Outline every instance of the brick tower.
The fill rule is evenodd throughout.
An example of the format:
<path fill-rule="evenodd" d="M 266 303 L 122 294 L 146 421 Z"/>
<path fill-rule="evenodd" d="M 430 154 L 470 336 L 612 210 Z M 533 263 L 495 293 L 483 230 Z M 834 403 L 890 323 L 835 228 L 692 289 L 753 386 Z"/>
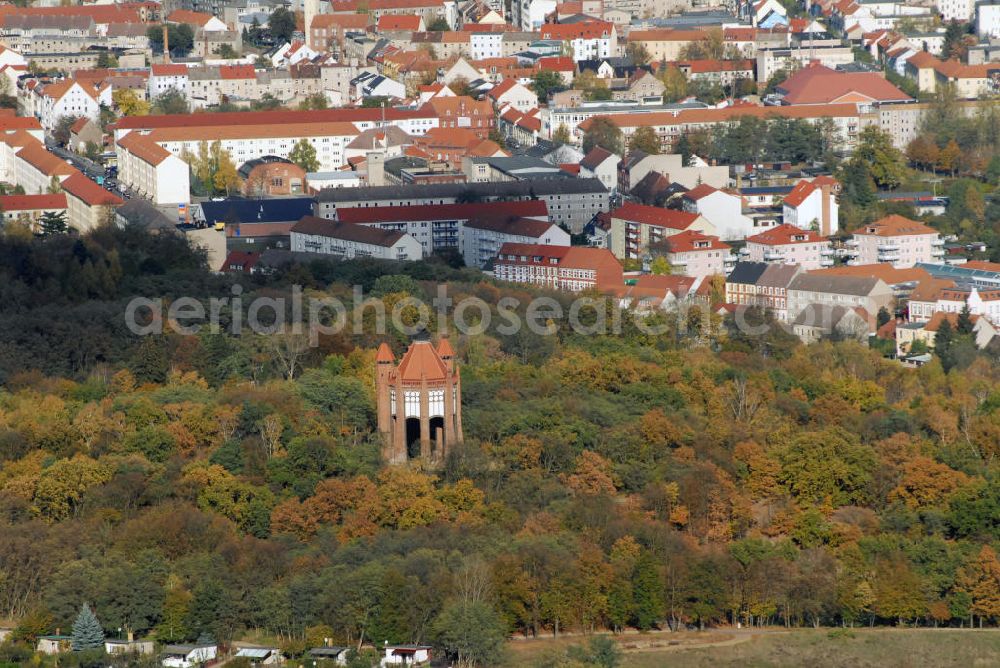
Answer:
<path fill-rule="evenodd" d="M 376 386 L 378 409 L 378 430 L 384 437 L 383 456 L 388 464 L 402 464 L 418 457 L 431 464 L 441 463 L 449 446 L 462 440 L 460 377 L 454 363 L 454 352 L 447 339 L 441 338 L 436 349 L 425 332 L 413 340 L 397 366 L 390 347 L 384 343 L 379 347 L 376 359 Z"/>

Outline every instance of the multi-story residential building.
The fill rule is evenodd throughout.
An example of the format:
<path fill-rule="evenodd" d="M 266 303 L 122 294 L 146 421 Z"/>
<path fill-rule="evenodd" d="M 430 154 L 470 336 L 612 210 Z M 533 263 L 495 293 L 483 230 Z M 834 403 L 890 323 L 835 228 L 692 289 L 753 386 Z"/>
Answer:
<path fill-rule="evenodd" d="M 997 69 L 994 63 L 986 63 L 975 65 L 965 64 L 955 60 L 942 61 L 926 52 L 921 52 L 912 56 L 906 61 L 905 70 L 906 76 L 914 80 L 921 92 L 934 93 L 939 86 L 951 86 L 959 99 L 974 99 L 994 93 L 998 87 L 991 74 Z"/>
<path fill-rule="evenodd" d="M 108 221 L 113 213 L 114 208 L 125 201 L 101 187 L 81 172 L 76 172 L 62 182 L 62 188 L 66 196 L 67 206 L 67 224 L 80 232 L 86 232 L 92 230 Z"/>
<path fill-rule="evenodd" d="M 672 273 L 695 277 L 705 277 L 715 275 L 725 275 L 736 261 L 730 253 L 731 248 L 717 237 L 692 230 L 687 230 L 667 237 L 650 249 L 654 253 L 661 253 L 670 265 Z"/>
<path fill-rule="evenodd" d="M 754 81 L 754 61 L 749 59 L 723 60 L 705 59 L 688 60 L 677 63 L 677 67 L 691 81 L 705 81 L 719 84 L 723 86 L 731 86 L 741 79 Z"/>
<path fill-rule="evenodd" d="M 463 257 L 467 266 L 483 268 L 493 261 L 501 247 L 506 243 L 535 244 L 550 246 L 570 246 L 570 236 L 568 232 L 548 221 L 529 218 L 510 218 L 485 215 L 471 218 L 461 226 L 459 235 Z"/>
<path fill-rule="evenodd" d="M 911 220 L 899 215 L 894 214 L 864 226 L 855 232 L 847 243 L 854 253 L 851 264 L 862 265 L 880 263 L 888 263 L 898 268 L 911 267 L 918 263 L 931 263 L 939 260 L 944 256 L 943 243 L 937 231 L 919 222 Z"/>
<path fill-rule="evenodd" d="M 776 319 L 783 322 L 787 320 L 787 289 L 792 280 L 804 270 L 798 265 L 771 264 L 760 262 L 749 262 L 741 261 L 736 263 L 727 277 L 725 287 L 725 303 L 745 307 L 758 307 L 770 311 Z"/>
<path fill-rule="evenodd" d="M 602 21 L 591 20 L 576 23 L 554 24 L 545 24 L 541 29 L 541 38 L 548 40 L 557 40 L 569 44 L 575 61 L 604 58 L 618 55 L 618 48 L 617 30 L 614 24 Z"/>
<path fill-rule="evenodd" d="M 650 55 L 651 61 L 656 62 L 663 61 L 672 62 L 680 60 L 683 52 L 692 44 L 708 40 L 710 36 L 709 31 L 697 30 L 680 30 L 665 28 L 653 28 L 651 29 L 633 29 L 628 34 L 628 43 L 642 45 Z"/>
<path fill-rule="evenodd" d="M 977 35 L 981 40 L 994 38 L 1000 38 L 1000 3 L 996 0 L 986 0 L 976 4 L 976 31 Z"/>
<path fill-rule="evenodd" d="M 580 233 L 597 214 L 609 208 L 609 192 L 597 179 L 575 179 L 571 178 L 477 183 L 450 183 L 374 186 L 359 188 L 327 188 L 320 191 L 316 198 L 316 214 L 328 218 L 336 218 L 339 211 L 354 207 L 405 206 L 431 204 L 453 204 L 462 201 L 486 202 L 536 200 L 546 203 L 549 219 L 575 233 Z"/>
<path fill-rule="evenodd" d="M 782 204 L 784 223 L 792 225 L 804 230 L 815 230 L 822 236 L 835 235 L 839 228 L 839 208 L 836 195 L 840 192 L 841 186 L 837 180 L 828 176 L 819 176 L 810 181 L 802 180 L 784 197 Z"/>
<path fill-rule="evenodd" d="M 787 319 L 794 322 L 807 307 L 818 305 L 829 307 L 860 308 L 873 317 L 883 307 L 891 312 L 894 299 L 892 288 L 877 278 L 804 273 L 797 276 L 790 283 L 787 290 Z"/>
<path fill-rule="evenodd" d="M 764 232 L 748 237 L 741 256 L 751 262 L 760 262 L 801 265 L 805 270 L 818 269 L 833 265 L 833 253 L 829 240 L 815 232 L 804 230 L 789 224 L 783 224 Z"/>
<path fill-rule="evenodd" d="M 539 101 L 538 96 L 529 88 L 512 79 L 505 79 L 488 91 L 487 96 L 498 110 L 506 106 L 513 107 L 524 114 L 538 107 Z"/>
<path fill-rule="evenodd" d="M 13 174 L 13 182 L 21 186 L 27 194 L 43 194 L 50 191 L 54 185 L 59 185 L 78 171 L 65 161 L 47 150 L 43 144 L 31 137 L 15 154 Z"/>
<path fill-rule="evenodd" d="M 694 189 L 703 184 L 720 189 L 727 186 L 729 179 L 729 168 L 725 166 L 693 165 L 685 167 L 683 157 L 679 154 L 648 154 L 639 150 L 632 150 L 619 162 L 618 191 L 623 194 L 629 192 L 651 172 L 669 175 L 669 180 L 689 189 Z"/>
<path fill-rule="evenodd" d="M 712 224 L 720 238 L 724 240 L 739 240 L 766 228 L 770 222 L 766 219 L 754 219 L 742 213 L 743 199 L 738 195 L 703 183 L 682 194 L 682 208 L 686 211 L 702 215 Z"/>
<path fill-rule="evenodd" d="M 510 243 L 502 246 L 494 262 L 494 274 L 498 280 L 574 292 L 589 290 L 609 291 L 617 289 L 624 284 L 623 271 L 620 263 L 608 250 L 575 246 L 552 246 Z"/>
<path fill-rule="evenodd" d="M 645 111 L 628 110 L 624 113 L 603 114 L 621 130 L 627 142 L 639 127 L 651 127 L 661 139 L 665 151 L 673 152 L 681 135 L 699 132 L 714 133 L 719 126 L 737 122 L 741 116 L 752 116 L 765 119 L 772 118 L 794 118 L 816 123 L 829 118 L 836 130 L 836 141 L 846 152 L 853 150 L 858 134 L 865 125 L 873 124 L 876 120 L 860 113 L 856 104 L 845 103 L 841 104 L 792 106 L 759 106 L 747 104 L 736 104 L 721 108 L 678 109 L 673 111 Z M 577 124 L 575 135 L 580 142 L 592 122 L 592 117 Z"/>
<path fill-rule="evenodd" d="M 344 259 L 367 257 L 389 260 L 408 261 L 420 260 L 424 254 L 421 244 L 408 233 L 340 222 L 309 216 L 305 216 L 290 229 L 290 249 L 294 252 L 304 252 L 335 256 Z"/>
<path fill-rule="evenodd" d="M 136 193 L 158 205 L 190 203 L 190 167 L 185 161 L 148 137 L 134 131 L 117 142 L 118 179 Z"/>
<path fill-rule="evenodd" d="M 618 176 L 618 167 L 621 160 L 619 156 L 599 146 L 595 146 L 580 162 L 580 173 L 581 177 L 597 178 L 607 188 L 611 191 L 616 191 Z"/>
<path fill-rule="evenodd" d="M 610 212 L 609 248 L 616 257 L 623 259 L 638 259 L 648 253 L 650 245 L 655 244 L 674 234 L 689 230 L 711 235 L 715 233 L 715 229 L 709 221 L 699 214 L 667 209 L 628 202 Z"/>
<path fill-rule="evenodd" d="M 531 219 L 549 224 L 547 205 L 543 201 L 529 200 L 527 201 L 454 204 L 435 204 L 342 208 L 335 210 L 335 219 L 342 222 L 408 233 L 422 245 L 425 255 L 448 249 L 463 250 L 463 228 L 472 219 L 508 220 Z M 558 239 L 553 231 L 548 236 Z M 540 229 L 536 230 L 544 236 L 546 232 Z M 477 233 L 472 236 L 482 236 Z"/>
<path fill-rule="evenodd" d="M 2 218 L 3 224 L 17 223 L 27 225 L 30 230 L 37 231 L 38 220 L 46 213 L 65 213 L 67 208 L 66 197 L 64 193 L 52 194 L 44 194 L 18 195 L 8 195 L 0 196 L 0 214 Z"/>
<path fill-rule="evenodd" d="M 152 99 L 172 89 L 177 90 L 186 98 L 190 95 L 189 80 L 189 71 L 187 66 L 183 64 L 167 64 L 153 63 L 150 68 L 150 72 L 147 82 L 147 96 Z"/>
<path fill-rule="evenodd" d="M 101 92 L 89 83 L 69 79 L 65 79 L 57 82 L 34 86 L 27 94 L 30 98 L 30 113 L 39 119 L 43 128 L 51 132 L 61 117 L 78 117 L 83 116 L 95 120 L 99 118 L 101 104 L 111 105 L 111 90 L 109 86 Z"/>

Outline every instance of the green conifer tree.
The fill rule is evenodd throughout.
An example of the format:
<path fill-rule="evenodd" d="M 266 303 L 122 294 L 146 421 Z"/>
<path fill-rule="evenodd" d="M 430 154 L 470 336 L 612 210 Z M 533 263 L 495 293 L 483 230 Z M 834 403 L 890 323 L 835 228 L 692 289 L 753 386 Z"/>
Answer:
<path fill-rule="evenodd" d="M 105 638 L 103 629 L 88 604 L 84 603 L 73 625 L 71 636 L 71 646 L 73 651 L 81 651 L 103 647 Z"/>

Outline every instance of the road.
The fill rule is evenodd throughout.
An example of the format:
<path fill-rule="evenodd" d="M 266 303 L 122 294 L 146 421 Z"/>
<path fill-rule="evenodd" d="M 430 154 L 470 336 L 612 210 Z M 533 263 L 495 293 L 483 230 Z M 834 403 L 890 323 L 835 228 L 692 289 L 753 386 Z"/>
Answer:
<path fill-rule="evenodd" d="M 72 152 L 62 147 L 47 139 L 46 142 L 46 147 L 50 152 L 71 163 L 76 168 L 83 173 L 89 178 L 97 182 L 97 178 L 105 175 L 106 171 L 104 167 L 84 156 Z M 129 200 L 136 195 L 126 188 L 123 192 L 119 187 L 110 187 L 107 185 L 102 185 L 105 189 Z"/>

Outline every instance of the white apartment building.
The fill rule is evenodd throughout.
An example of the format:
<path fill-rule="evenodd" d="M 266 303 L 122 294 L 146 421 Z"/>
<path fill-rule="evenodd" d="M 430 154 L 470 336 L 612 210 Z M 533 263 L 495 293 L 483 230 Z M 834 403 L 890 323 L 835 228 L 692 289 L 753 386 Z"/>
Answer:
<path fill-rule="evenodd" d="M 939 234 L 933 229 L 921 223 L 893 214 L 865 226 L 853 234 L 852 240 L 846 242 L 855 254 L 849 264 L 860 265 L 883 263 L 891 264 L 897 268 L 907 268 L 919 263 L 928 263 L 939 262 L 944 255 L 943 244 Z"/>
<path fill-rule="evenodd" d="M 345 147 L 360 134 L 352 123 L 342 122 L 324 123 L 323 122 L 263 125 L 251 125 L 171 127 L 160 128 L 148 133 L 147 138 L 181 159 L 187 154 L 197 155 L 200 144 L 218 141 L 238 167 L 249 160 L 269 155 L 287 158 L 298 141 L 304 139 L 314 147 L 319 164 L 319 171 L 330 171 L 338 169 L 345 164 Z"/>
<path fill-rule="evenodd" d="M 410 235 L 406 233 L 329 220 L 307 215 L 292 227 L 290 233 L 290 247 L 292 251 L 314 253 L 337 256 L 343 259 L 350 259 L 362 257 L 402 261 L 411 261 L 420 260 L 423 256 L 421 244 Z"/>
<path fill-rule="evenodd" d="M 743 201 L 740 196 L 703 183 L 683 194 L 682 205 L 685 211 L 701 215 L 711 223 L 719 237 L 724 240 L 742 240 L 760 229 L 759 225 L 767 221 L 755 221 L 742 213 Z"/>
<path fill-rule="evenodd" d="M 500 32 L 491 32 L 479 33 L 473 32 L 469 38 L 469 43 L 470 55 L 473 60 L 480 60 L 488 58 L 498 58 L 503 57 L 503 39 L 504 33 Z"/>
<path fill-rule="evenodd" d="M 549 246 L 569 246 L 571 242 L 570 234 L 550 221 L 525 218 L 510 220 L 506 218 L 484 217 L 469 220 L 461 227 L 459 238 L 466 266 L 483 268 L 493 261 L 502 246 L 507 243 L 538 244 Z"/>
<path fill-rule="evenodd" d="M 62 116 L 78 117 L 82 116 L 95 120 L 99 119 L 101 103 L 111 105 L 111 89 L 108 85 L 100 92 L 88 83 L 67 79 L 58 82 L 34 87 L 27 95 L 32 98 L 30 106 L 33 115 L 37 117 L 46 131 L 52 131 Z"/>
<path fill-rule="evenodd" d="M 132 132 L 117 143 L 118 179 L 134 191 L 158 205 L 190 203 L 190 168 L 185 161 L 153 141 L 137 132 Z"/>
<path fill-rule="evenodd" d="M 190 94 L 188 66 L 181 64 L 153 64 L 150 68 L 150 73 L 147 83 L 147 96 L 152 99 L 172 89 L 177 90 L 187 98 Z"/>
<path fill-rule="evenodd" d="M 840 189 L 840 183 L 831 177 L 821 176 L 809 181 L 801 180 L 783 200 L 783 222 L 805 230 L 814 229 L 824 236 L 835 235 L 839 227 L 839 207 L 836 194 Z"/>
<path fill-rule="evenodd" d="M 793 225 L 786 223 L 746 239 L 746 245 L 741 252 L 742 259 L 753 262 L 759 262 L 801 265 L 804 270 L 819 269 L 833 265 L 833 253 L 829 240 L 812 231 L 803 230 Z"/>

